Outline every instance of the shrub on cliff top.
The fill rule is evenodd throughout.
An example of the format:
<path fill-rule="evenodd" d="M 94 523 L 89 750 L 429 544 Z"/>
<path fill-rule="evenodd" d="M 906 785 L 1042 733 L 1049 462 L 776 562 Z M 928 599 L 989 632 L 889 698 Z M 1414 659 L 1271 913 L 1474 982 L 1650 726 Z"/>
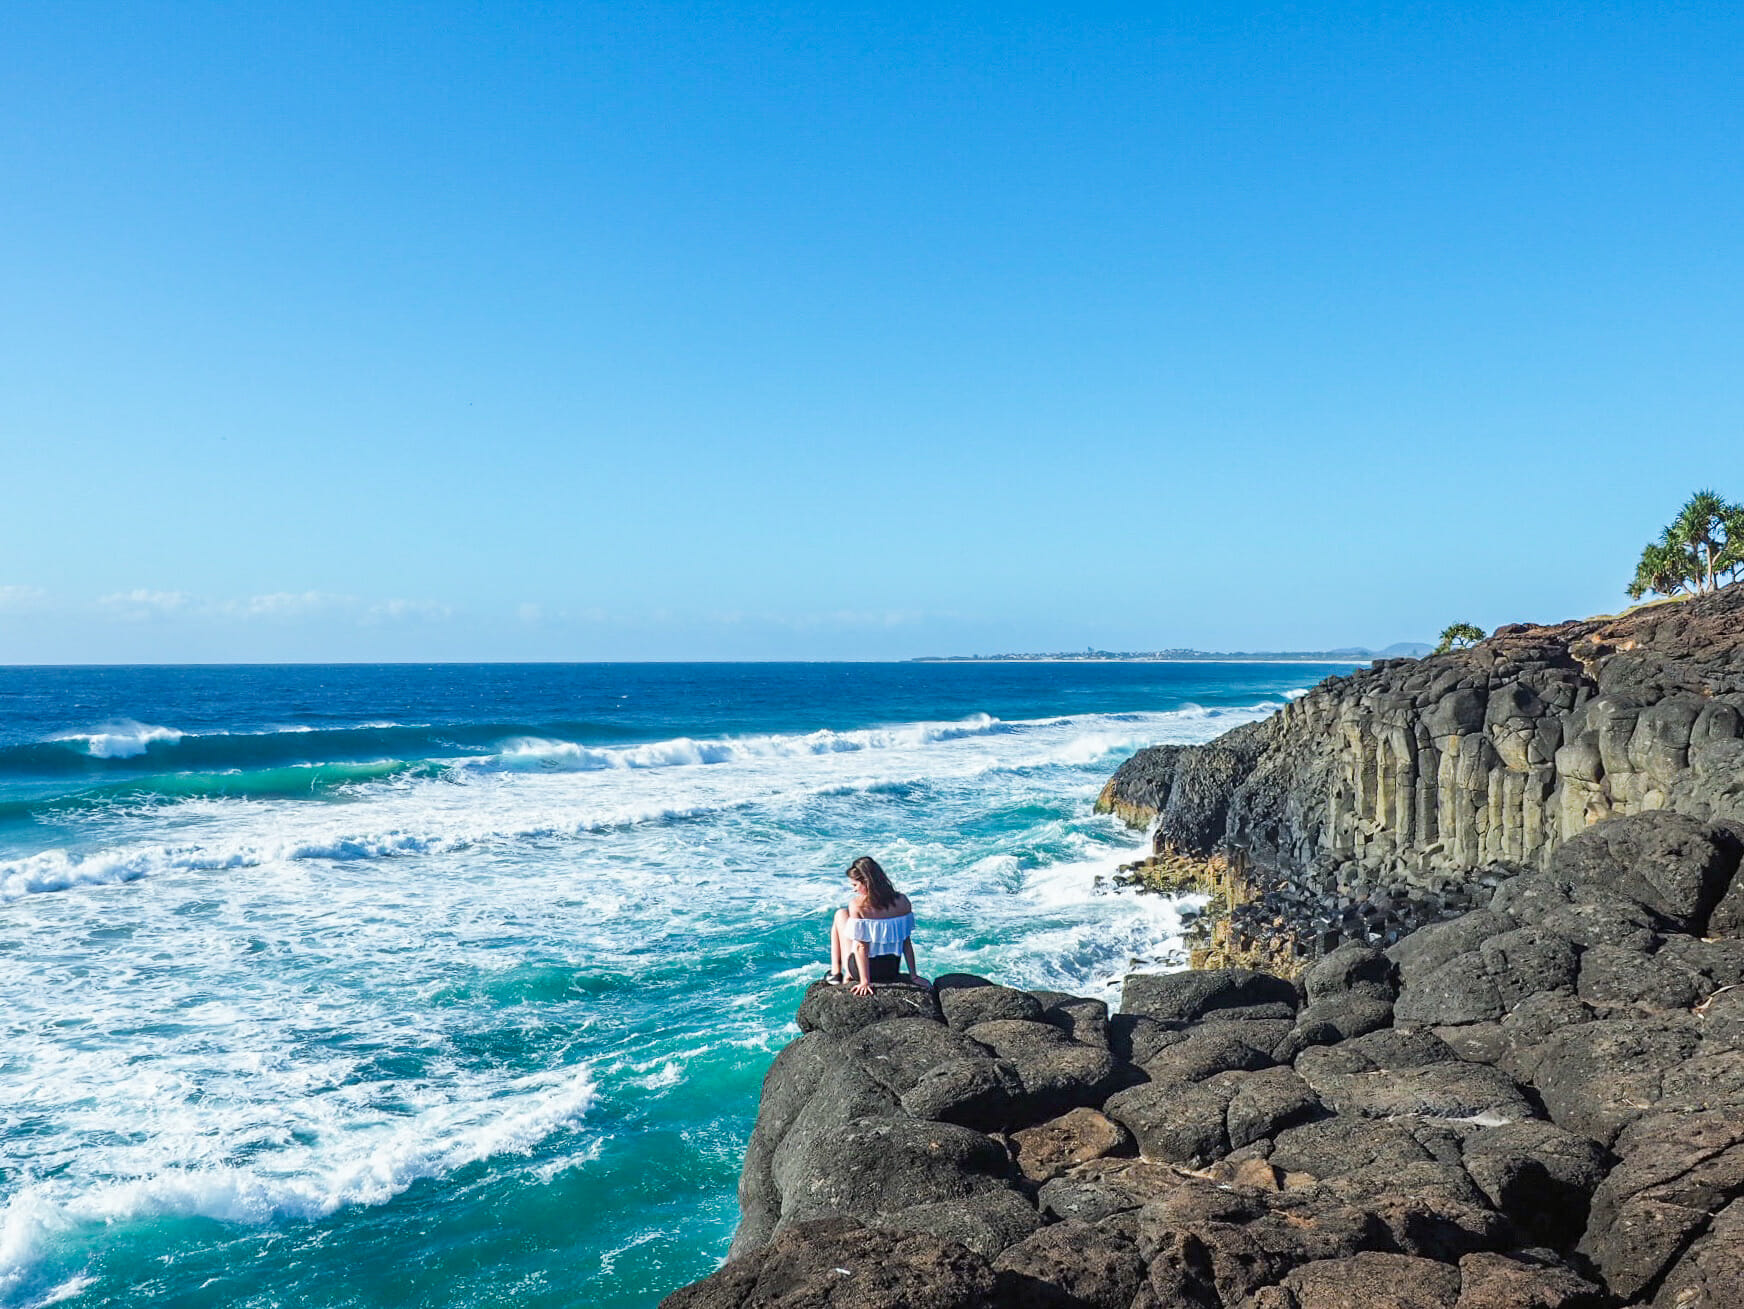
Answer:
<path fill-rule="evenodd" d="M 1440 635 L 1439 642 L 1432 653 L 1439 654 L 1455 649 L 1463 649 L 1485 639 L 1486 634 L 1481 628 L 1469 623 L 1457 622 L 1444 629 Z"/>
<path fill-rule="evenodd" d="M 1668 596 L 1684 592 L 1697 595 L 1707 594 L 1735 579 L 1744 568 L 1744 505 L 1729 503 L 1709 489 L 1694 494 L 1657 540 L 1646 545 L 1626 594 L 1637 599 L 1649 591 Z"/>

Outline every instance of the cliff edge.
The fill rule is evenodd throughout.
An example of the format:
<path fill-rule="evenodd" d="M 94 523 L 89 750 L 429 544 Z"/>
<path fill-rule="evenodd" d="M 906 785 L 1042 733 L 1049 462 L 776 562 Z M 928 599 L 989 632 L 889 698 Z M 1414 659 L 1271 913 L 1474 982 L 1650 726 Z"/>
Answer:
<path fill-rule="evenodd" d="M 1744 585 L 1699 600 L 1649 606 L 1622 616 L 1549 626 L 1510 625 L 1472 648 L 1424 658 L 1381 661 L 1353 675 L 1328 679 L 1269 719 L 1240 728 L 1202 747 L 1162 746 L 1141 751 L 1116 772 L 1097 803 L 1135 825 L 1154 825 L 1155 850 L 1191 855 L 1235 854 L 1262 902 L 1245 914 L 1249 932 L 1284 923 L 1308 956 L 1348 939 L 1387 941 L 1424 921 L 1478 905 L 1498 876 L 1545 868 L 1557 847 L 1604 819 L 1660 810 L 1744 826 Z"/>

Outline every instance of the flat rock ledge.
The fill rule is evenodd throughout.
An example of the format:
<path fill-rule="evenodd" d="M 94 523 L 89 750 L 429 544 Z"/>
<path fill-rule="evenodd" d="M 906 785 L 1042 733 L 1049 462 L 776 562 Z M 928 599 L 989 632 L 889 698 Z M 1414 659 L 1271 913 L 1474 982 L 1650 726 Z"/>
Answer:
<path fill-rule="evenodd" d="M 1541 870 L 1500 880 L 1486 907 L 1410 934 L 1385 951 L 1352 942 L 1330 952 L 1296 981 L 1238 969 L 1129 977 L 1118 1014 L 1100 1002 L 952 974 L 930 991 L 891 985 L 864 999 L 819 984 L 797 1015 L 803 1034 L 778 1054 L 767 1076 L 740 1183 L 741 1223 L 723 1268 L 666 1298 L 665 1309 L 983 1309 L 1623 1309 L 1735 1309 L 1744 1302 L 1744 883 L 1733 833 L 1674 814 L 1648 813 L 1601 823 L 1560 845 Z"/>

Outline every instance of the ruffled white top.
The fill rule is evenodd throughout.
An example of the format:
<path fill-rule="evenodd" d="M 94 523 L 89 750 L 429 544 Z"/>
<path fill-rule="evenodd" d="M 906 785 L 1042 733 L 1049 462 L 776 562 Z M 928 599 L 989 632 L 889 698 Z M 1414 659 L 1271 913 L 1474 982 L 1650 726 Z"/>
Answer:
<path fill-rule="evenodd" d="M 849 923 L 853 940 L 867 942 L 869 956 L 897 954 L 914 931 L 914 915 L 911 913 L 885 918 L 850 918 Z"/>

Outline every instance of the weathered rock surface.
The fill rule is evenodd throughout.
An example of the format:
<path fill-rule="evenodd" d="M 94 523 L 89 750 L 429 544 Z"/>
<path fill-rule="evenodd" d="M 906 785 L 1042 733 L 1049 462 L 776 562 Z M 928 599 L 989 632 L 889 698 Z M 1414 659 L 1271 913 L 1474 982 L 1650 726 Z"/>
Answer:
<path fill-rule="evenodd" d="M 1491 884 L 1515 872 L 1548 870 L 1556 851 L 1597 821 L 1669 810 L 1693 820 L 1690 826 L 1645 828 L 1664 848 L 1641 848 L 1638 835 L 1619 828 L 1617 857 L 1656 882 L 1613 884 L 1622 895 L 1697 932 L 1712 915 L 1730 931 L 1744 924 L 1744 889 L 1723 904 L 1715 892 L 1735 865 L 1744 824 L 1744 585 L 1696 601 L 1651 606 L 1615 619 L 1506 627 L 1470 649 L 1414 660 L 1387 660 L 1346 677 L 1331 678 L 1264 722 L 1245 725 L 1202 747 L 1163 746 L 1141 751 L 1115 773 L 1098 803 L 1134 825 L 1153 825 L 1156 849 L 1202 855 L 1232 850 L 1261 894 L 1260 903 L 1235 913 L 1238 931 L 1261 939 L 1278 920 L 1310 952 L 1347 940 L 1387 945 L 1416 926 L 1483 903 Z M 1585 877 L 1585 867 L 1566 865 L 1568 877 Z"/>
<path fill-rule="evenodd" d="M 1099 1003 L 956 977 L 934 1003 L 899 986 L 849 1004 L 815 989 L 802 1005 L 808 1030 L 773 1061 L 741 1179 L 742 1224 L 722 1270 L 667 1300 L 677 1309 L 845 1304 L 1126 1309 L 1333 1309 L 1338 1306 L 1426 1306 L 1432 1309 L 1705 1309 L 1739 1305 L 1744 1278 L 1744 934 L 1720 914 L 1741 881 L 1728 828 L 1663 811 L 1606 822 L 1561 844 L 1543 869 L 1500 880 L 1489 907 L 1419 931 L 1385 952 L 1352 943 L 1330 952 L 1296 984 L 1245 970 L 1128 978 L 1122 1014 Z"/>

